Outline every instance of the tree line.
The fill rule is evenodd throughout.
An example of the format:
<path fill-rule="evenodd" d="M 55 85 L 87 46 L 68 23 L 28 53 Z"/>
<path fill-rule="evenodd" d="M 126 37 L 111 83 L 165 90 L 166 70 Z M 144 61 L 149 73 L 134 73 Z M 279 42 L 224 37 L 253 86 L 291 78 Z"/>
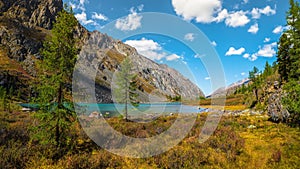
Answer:
<path fill-rule="evenodd" d="M 283 91 L 282 103 L 284 107 L 288 110 L 291 116 L 291 121 L 293 125 L 300 125 L 300 7 L 299 3 L 294 1 L 295 0 L 290 0 L 290 7 L 287 12 L 286 21 L 287 21 L 286 25 L 285 30 L 282 34 L 278 43 L 277 61 L 271 66 L 267 61 L 263 71 L 261 71 L 255 66 L 252 71 L 249 72 L 249 78 L 252 82 L 246 86 L 244 85 L 235 92 L 235 94 L 247 94 L 248 99 L 252 98 L 250 102 L 250 107 L 257 107 L 261 108 L 267 105 L 261 105 L 260 99 L 264 99 L 265 95 L 260 92 L 268 81 L 271 79 L 271 81 L 278 81 L 278 85 Z"/>

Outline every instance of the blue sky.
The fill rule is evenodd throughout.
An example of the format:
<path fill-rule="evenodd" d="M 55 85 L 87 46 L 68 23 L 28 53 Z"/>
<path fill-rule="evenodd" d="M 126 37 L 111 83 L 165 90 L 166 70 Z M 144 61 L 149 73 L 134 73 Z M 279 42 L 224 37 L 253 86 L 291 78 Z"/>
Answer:
<path fill-rule="evenodd" d="M 81 0 L 65 0 L 64 2 L 69 3 L 73 8 L 76 18 L 89 30 L 102 30 L 103 26 L 113 22 L 114 28 L 126 34 L 127 32 L 138 30 L 143 28 L 143 13 L 148 12 L 154 12 L 170 14 L 195 26 L 203 32 L 207 37 L 210 44 L 216 51 L 223 65 L 227 85 L 237 81 L 248 77 L 248 72 L 255 66 L 262 70 L 267 60 L 270 64 L 276 60 L 276 46 L 280 36 L 285 27 L 286 21 L 285 22 L 286 12 L 289 7 L 288 0 L 181 0 Z M 211 93 L 212 89 L 209 75 L 200 59 L 202 54 L 196 53 L 185 44 L 181 41 L 189 42 L 196 41 L 198 37 L 196 33 L 187 31 L 180 41 L 172 37 L 156 34 L 139 34 L 121 39 L 123 42 L 135 47 L 143 55 L 157 62 L 167 64 L 176 69 L 196 83 L 204 92 L 207 95 Z M 171 27 L 169 31 L 184 29 L 181 27 Z"/>

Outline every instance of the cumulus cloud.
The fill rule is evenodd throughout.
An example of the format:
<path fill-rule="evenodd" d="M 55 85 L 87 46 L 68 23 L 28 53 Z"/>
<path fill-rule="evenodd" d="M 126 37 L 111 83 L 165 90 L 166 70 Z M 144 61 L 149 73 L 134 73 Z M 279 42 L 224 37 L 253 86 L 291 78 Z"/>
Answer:
<path fill-rule="evenodd" d="M 247 74 L 244 72 L 242 72 L 241 75 L 244 76 Z"/>
<path fill-rule="evenodd" d="M 205 56 L 205 54 L 198 54 L 194 55 L 194 58 L 201 58 Z"/>
<path fill-rule="evenodd" d="M 171 61 L 176 60 L 180 58 L 181 58 L 181 57 L 175 54 L 172 54 L 166 57 L 167 62 L 168 61 Z"/>
<path fill-rule="evenodd" d="M 73 9 L 78 9 L 82 11 L 83 12 L 87 11 L 86 10 L 85 7 L 85 3 L 88 3 L 88 1 L 84 0 L 79 0 L 79 4 L 78 2 L 76 3 L 69 2 L 69 4 L 72 8 Z"/>
<path fill-rule="evenodd" d="M 139 12 L 143 11 L 144 7 L 144 5 L 142 4 L 137 7 L 138 11 L 141 11 Z"/>
<path fill-rule="evenodd" d="M 276 53 L 275 48 L 276 46 L 277 48 L 277 43 L 276 42 L 269 44 L 265 45 L 261 48 L 259 50 L 256 54 L 258 56 L 267 57 L 271 57 L 275 56 Z"/>
<path fill-rule="evenodd" d="M 100 13 L 93 12 L 92 19 L 96 19 L 106 21 L 109 19 L 104 15 Z"/>
<path fill-rule="evenodd" d="M 181 16 L 186 20 L 190 20 L 194 19 L 198 22 L 205 23 L 209 23 L 213 22 L 214 18 L 214 15 L 218 13 L 222 8 L 222 4 L 221 0 L 176 0 L 172 0 L 172 4 L 177 15 Z"/>
<path fill-rule="evenodd" d="M 234 47 L 230 47 L 228 51 L 227 51 L 225 55 L 227 56 L 236 55 L 240 55 L 244 53 L 245 52 L 245 48 L 243 48 L 243 47 L 239 49 L 235 49 Z"/>
<path fill-rule="evenodd" d="M 277 26 L 273 31 L 274 34 L 279 34 L 283 32 L 284 31 L 284 27 L 282 26 Z"/>
<path fill-rule="evenodd" d="M 246 53 L 242 56 L 247 59 L 248 58 L 250 57 L 250 54 L 248 53 Z"/>
<path fill-rule="evenodd" d="M 95 25 L 96 23 L 92 20 L 88 20 L 87 17 L 86 13 L 83 11 L 81 13 L 75 14 L 75 16 L 78 20 L 78 21 L 84 25 L 93 24 Z"/>
<path fill-rule="evenodd" d="M 142 16 L 141 16 L 132 8 L 131 7 L 131 12 L 128 16 L 123 19 L 118 19 L 115 25 L 116 28 L 123 31 L 130 31 L 135 30 L 141 27 L 141 24 Z"/>
<path fill-rule="evenodd" d="M 268 16 L 276 14 L 276 10 L 272 9 L 270 6 L 266 6 L 264 9 L 260 9 L 260 13 L 261 13 Z"/>
<path fill-rule="evenodd" d="M 238 11 L 236 12 L 230 13 L 227 17 L 225 21 L 225 23 L 227 26 L 234 27 L 238 27 L 243 26 L 250 22 L 249 18 L 246 15 L 247 12 L 242 11 Z"/>
<path fill-rule="evenodd" d="M 253 17 L 251 18 L 258 19 L 262 16 L 261 15 L 258 8 L 253 8 L 251 12 L 252 16 Z"/>
<path fill-rule="evenodd" d="M 255 24 L 251 26 L 248 30 L 249 33 L 256 34 L 258 32 L 259 28 L 257 23 L 255 23 Z"/>
<path fill-rule="evenodd" d="M 195 37 L 193 33 L 189 33 L 185 35 L 184 38 L 185 40 L 190 41 L 194 41 Z"/>
<path fill-rule="evenodd" d="M 276 50 L 275 50 L 277 46 L 277 43 L 275 42 L 273 43 L 264 45 L 263 47 L 259 47 L 259 50 L 255 53 L 251 55 L 249 54 L 245 54 L 243 57 L 250 60 L 250 61 L 254 61 L 258 59 L 258 57 L 269 57 L 267 58 L 274 57 L 276 54 Z"/>
<path fill-rule="evenodd" d="M 263 14 L 268 16 L 276 14 L 276 10 L 271 8 L 270 6 L 266 6 L 265 8 L 261 9 L 257 8 L 253 8 L 251 12 L 252 18 L 255 19 L 259 19 L 261 16 Z"/>
<path fill-rule="evenodd" d="M 181 16 L 186 20 L 194 20 L 199 23 L 203 23 L 220 22 L 225 21 L 225 24 L 230 27 L 237 27 L 246 25 L 250 21 L 247 15 L 249 13 L 246 11 L 230 11 L 230 12 L 226 9 L 222 9 L 222 1 L 220 0 L 184 0 L 186 1 L 178 0 L 172 0 L 172 4 L 177 15 Z"/>
<path fill-rule="evenodd" d="M 210 80 L 212 78 L 208 77 L 205 77 L 205 80 Z"/>
<path fill-rule="evenodd" d="M 217 46 L 217 43 L 214 41 L 212 41 L 211 44 L 212 45 L 215 47 Z"/>
<path fill-rule="evenodd" d="M 246 16 L 247 12 L 241 10 L 241 11 L 230 12 L 229 13 L 227 9 L 223 9 L 220 13 L 218 13 L 217 17 L 214 18 L 214 21 L 219 22 L 221 22 L 225 20 L 225 24 L 230 27 L 238 27 L 243 26 L 250 22 L 249 18 Z"/>
<path fill-rule="evenodd" d="M 264 43 L 266 43 L 270 41 L 272 39 L 268 38 L 265 38 L 264 41 Z"/>
<path fill-rule="evenodd" d="M 140 54 L 152 60 L 154 60 L 158 61 L 164 58 L 169 61 L 177 60 L 177 59 L 181 58 L 181 57 L 175 54 L 168 55 L 167 53 L 163 51 L 163 49 L 160 44 L 152 40 L 144 38 L 140 39 L 142 40 L 128 40 L 124 42 L 124 43 L 129 45 L 135 48 L 138 52 Z"/>
<path fill-rule="evenodd" d="M 214 21 L 217 22 L 221 22 L 228 17 L 229 13 L 228 15 L 228 10 L 227 9 L 223 9 L 222 11 L 218 13 L 217 17 L 214 18 Z"/>

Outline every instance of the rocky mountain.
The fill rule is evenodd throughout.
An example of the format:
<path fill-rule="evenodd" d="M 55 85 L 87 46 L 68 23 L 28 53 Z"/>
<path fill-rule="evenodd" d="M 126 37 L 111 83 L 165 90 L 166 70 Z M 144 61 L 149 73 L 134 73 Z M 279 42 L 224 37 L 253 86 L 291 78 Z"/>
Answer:
<path fill-rule="evenodd" d="M 57 13 L 63 9 L 63 4 L 62 0 L 31 0 L 27 1 L 21 0 L 0 0 L 0 41 L 1 51 L 3 55 L 7 55 L 9 58 L 21 63 L 21 67 L 26 70 L 29 74 L 35 76 L 36 74 L 34 64 L 34 60 L 39 58 L 39 50 L 42 46 L 42 42 L 46 36 L 50 34 L 50 30 L 53 26 Z M 86 39 L 88 36 L 88 31 L 78 24 L 76 35 L 82 39 Z"/>
<path fill-rule="evenodd" d="M 51 35 L 51 29 L 59 11 L 63 10 L 63 4 L 62 0 L 0 0 L 0 85 L 5 86 L 14 86 L 14 88 L 18 88 L 11 79 L 17 78 L 21 82 L 23 78 L 25 82 L 29 79 L 34 79 L 36 72 L 35 61 L 40 58 L 39 51 L 42 46 L 43 41 L 47 35 Z M 78 23 L 74 36 L 80 39 L 78 46 L 82 48 L 81 55 L 85 55 L 90 61 L 94 61 L 98 60 L 100 64 L 98 74 L 96 85 L 96 90 L 99 101 L 106 102 L 111 102 L 110 85 L 112 76 L 114 71 L 118 69 L 121 62 L 127 55 L 132 58 L 135 72 L 139 74 L 139 89 L 142 99 L 146 100 L 148 94 L 154 91 L 160 96 L 176 96 L 180 95 L 184 98 L 197 98 L 203 95 L 202 91 L 194 84 L 189 80 L 183 77 L 179 72 L 164 65 L 158 64 L 138 54 L 135 49 L 121 42 L 99 32 L 89 32 L 82 26 Z M 99 51 L 95 54 L 90 54 L 90 51 L 86 50 L 86 44 L 95 44 L 92 51 Z"/>
<path fill-rule="evenodd" d="M 250 79 L 248 78 L 246 78 L 231 84 L 225 88 L 220 88 L 213 92 L 211 95 L 207 96 L 209 99 L 211 96 L 218 97 L 223 96 L 227 96 L 233 94 L 236 90 L 244 85 L 246 86 L 247 85 L 250 83 Z"/>
<path fill-rule="evenodd" d="M 83 47 L 80 56 L 86 61 L 85 65 L 89 66 L 95 63 L 99 63 L 98 70 L 97 81 L 101 83 L 104 87 L 110 88 L 113 78 L 114 73 L 118 70 L 120 64 L 126 56 L 129 56 L 132 61 L 133 65 L 133 72 L 138 74 L 138 88 L 140 92 L 141 100 L 145 101 L 149 101 L 149 94 L 155 95 L 161 97 L 172 96 L 170 97 L 180 96 L 184 99 L 196 99 L 204 95 L 200 89 L 188 79 L 186 78 L 177 71 L 171 68 L 166 65 L 158 64 L 151 60 L 139 54 L 136 49 L 130 46 L 125 44 L 118 40 L 115 40 L 107 35 L 96 31 L 91 34 L 90 38 L 87 42 Z M 98 94 L 99 98 L 102 97 Z M 102 99 L 101 101 L 107 101 Z"/>

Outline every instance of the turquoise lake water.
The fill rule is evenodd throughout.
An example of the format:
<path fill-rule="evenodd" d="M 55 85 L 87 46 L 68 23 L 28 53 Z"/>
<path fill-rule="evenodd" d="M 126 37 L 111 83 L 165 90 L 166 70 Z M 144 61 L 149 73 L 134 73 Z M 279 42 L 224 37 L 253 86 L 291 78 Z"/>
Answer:
<path fill-rule="evenodd" d="M 140 104 L 136 107 L 129 105 L 128 106 L 128 114 L 132 116 L 136 116 L 153 115 L 166 115 L 172 113 L 198 113 L 203 109 L 200 109 L 196 106 L 184 105 L 180 103 L 177 102 L 173 103 L 150 103 Z M 80 103 L 82 104 L 78 104 L 78 108 L 80 108 L 85 115 L 88 115 L 93 112 L 98 112 L 105 116 L 109 117 L 118 116 L 124 113 L 125 108 L 125 104 L 97 104 L 99 103 L 91 104 L 86 104 Z M 39 107 L 35 104 L 21 104 L 21 106 L 25 107 L 34 108 Z"/>
<path fill-rule="evenodd" d="M 138 104 L 140 105 L 136 107 L 129 105 L 128 108 L 128 114 L 133 116 L 140 115 L 164 115 L 172 113 L 198 113 L 202 110 L 196 106 L 184 105 L 180 103 L 154 103 L 150 104 Z M 124 113 L 125 108 L 125 104 L 78 104 L 83 107 L 84 107 L 86 113 L 90 113 L 95 111 L 97 112 L 101 112 L 102 115 L 113 116 L 117 116 Z"/>

